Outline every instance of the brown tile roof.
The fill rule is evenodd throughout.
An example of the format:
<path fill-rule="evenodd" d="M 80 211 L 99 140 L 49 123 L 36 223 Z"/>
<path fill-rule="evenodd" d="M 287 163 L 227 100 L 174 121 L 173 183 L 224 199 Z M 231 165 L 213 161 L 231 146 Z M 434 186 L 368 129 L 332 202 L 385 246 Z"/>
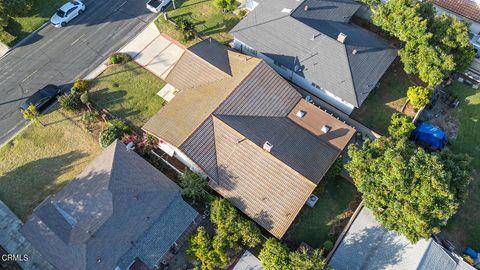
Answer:
<path fill-rule="evenodd" d="M 294 171 L 283 162 L 249 140 L 241 140 L 245 137 L 214 116 L 213 118 L 218 168 L 218 180 L 210 180 L 210 186 L 231 202 L 238 208 L 275 236 L 281 239 L 314 189 L 316 185 L 300 174 Z"/>
<path fill-rule="evenodd" d="M 282 237 L 316 186 L 323 177 L 354 133 L 352 129 L 330 115 L 303 101 L 300 94 L 268 65 L 260 60 L 243 58 L 242 62 L 232 66 L 232 78 L 227 80 L 235 81 L 225 91 L 225 79 L 207 84 L 210 90 L 205 92 L 191 89 L 183 90 L 153 118 L 147 124 L 144 128 L 151 133 L 151 125 L 158 129 L 153 134 L 169 142 L 177 147 L 204 170 L 211 179 L 210 186 L 233 203 L 241 210 L 278 238 Z M 288 116 L 294 114 L 299 107 L 308 112 L 304 121 L 295 121 Z M 318 131 L 315 125 L 327 124 L 332 126 L 332 137 L 328 137 Z M 273 150 L 269 153 L 262 149 L 263 145 L 267 140 L 273 144 Z M 242 72 L 238 72 L 242 63 L 245 67 Z M 203 102 L 209 106 L 208 110 L 204 109 Z M 236 60 L 231 57 L 231 63 Z"/>
<path fill-rule="evenodd" d="M 202 64 L 203 68 L 199 69 L 199 65 L 189 63 L 193 58 L 197 62 L 202 61 L 200 58 L 193 56 L 188 50 L 180 59 L 170 73 L 167 81 L 180 91 L 172 101 L 170 102 L 148 121 L 143 127 L 144 130 L 166 141 L 176 147 L 180 146 L 213 112 L 234 90 L 256 66 L 260 63 L 259 59 L 250 57 L 231 51 L 226 52 L 231 70 L 232 76 L 220 76 L 220 70 L 210 65 Z"/>
<path fill-rule="evenodd" d="M 323 142 L 331 146 L 338 151 L 342 151 L 348 143 L 354 134 L 355 130 L 341 121 L 335 118 L 331 115 L 315 106 L 302 99 L 289 114 L 288 118 L 297 124 L 314 134 Z M 325 133 L 321 130 L 323 126 L 327 126 L 331 128 L 329 132 Z M 301 118 L 296 115 L 299 111 L 303 111 L 306 114 Z"/>
<path fill-rule="evenodd" d="M 480 4 L 470 0 L 433 0 L 434 4 L 439 6 L 452 12 L 464 17 L 480 23 Z"/>

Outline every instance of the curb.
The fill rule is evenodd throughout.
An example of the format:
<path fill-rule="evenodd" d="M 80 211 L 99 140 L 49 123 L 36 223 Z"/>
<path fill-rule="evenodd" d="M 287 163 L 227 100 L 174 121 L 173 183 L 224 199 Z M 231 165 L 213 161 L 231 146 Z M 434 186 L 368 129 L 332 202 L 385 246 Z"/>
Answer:
<path fill-rule="evenodd" d="M 34 31 L 32 32 L 27 36 L 18 42 L 16 43 L 11 47 L 9 49 L 5 54 L 0 57 L 0 60 L 7 55 L 13 50 L 16 48 L 21 46 L 29 39 L 50 24 L 49 22 L 46 22 Z"/>

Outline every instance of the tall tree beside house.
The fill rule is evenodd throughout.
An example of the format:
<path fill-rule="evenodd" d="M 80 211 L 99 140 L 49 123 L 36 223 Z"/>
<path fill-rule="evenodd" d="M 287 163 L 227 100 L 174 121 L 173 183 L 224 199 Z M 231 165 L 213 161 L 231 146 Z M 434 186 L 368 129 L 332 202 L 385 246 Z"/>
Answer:
<path fill-rule="evenodd" d="M 216 251 L 213 247 L 211 238 L 208 234 L 203 226 L 200 226 L 190 240 L 190 245 L 187 251 L 188 254 L 193 257 L 201 263 L 201 269 L 208 270 L 213 270 L 217 268 L 223 266 L 221 259 Z"/>
<path fill-rule="evenodd" d="M 421 86 L 412 86 L 407 89 L 407 97 L 410 103 L 412 104 L 414 108 L 419 109 L 429 103 L 432 92 L 431 90 Z"/>
<path fill-rule="evenodd" d="M 462 72 L 472 63 L 475 54 L 473 46 L 469 43 L 468 28 L 465 22 L 456 19 L 445 15 L 435 16 L 435 12 L 431 3 L 427 1 L 405 0 L 391 0 L 384 4 L 376 5 L 372 18 L 374 23 L 381 28 L 405 43 L 405 47 L 398 51 L 406 72 L 412 74 L 418 74 L 419 77 L 430 86 L 433 87 L 441 83 L 444 77 L 454 71 Z"/>
<path fill-rule="evenodd" d="M 35 105 L 31 104 L 24 110 L 22 109 L 21 111 L 23 115 L 24 118 L 40 124 L 44 127 L 46 126 L 39 120 L 39 113 Z"/>
<path fill-rule="evenodd" d="M 270 238 L 265 242 L 261 251 L 260 250 L 259 258 L 265 270 L 317 270 L 326 269 L 326 261 L 322 256 L 324 251 L 317 249 L 308 252 L 305 248 L 301 248 L 297 251 L 292 252 L 284 245 L 274 238 Z"/>
<path fill-rule="evenodd" d="M 463 155 L 455 155 L 448 150 L 444 150 L 440 152 L 428 153 L 416 146 L 405 138 L 382 137 L 374 141 L 366 141 L 362 149 L 352 145 L 348 151 L 351 161 L 345 166 L 352 177 L 357 188 L 362 194 L 365 206 L 371 209 L 378 221 L 388 229 L 396 231 L 406 236 L 410 241 L 415 242 L 422 238 L 427 238 L 434 234 L 439 233 L 441 227 L 446 225 L 447 220 L 454 215 L 458 208 L 464 201 L 467 195 L 467 188 L 471 179 L 470 157 Z"/>
<path fill-rule="evenodd" d="M 415 126 L 413 122 L 412 123 L 412 118 L 402 114 L 393 114 L 391 120 L 390 125 L 388 128 L 389 135 L 393 137 L 394 138 L 408 138 L 411 133 L 415 128 Z"/>
<path fill-rule="evenodd" d="M 182 194 L 186 197 L 190 199 L 195 203 L 199 203 L 204 201 L 208 197 L 207 186 L 207 181 L 201 176 L 195 173 L 190 171 L 186 171 L 180 178 L 180 183 L 183 189 Z"/>

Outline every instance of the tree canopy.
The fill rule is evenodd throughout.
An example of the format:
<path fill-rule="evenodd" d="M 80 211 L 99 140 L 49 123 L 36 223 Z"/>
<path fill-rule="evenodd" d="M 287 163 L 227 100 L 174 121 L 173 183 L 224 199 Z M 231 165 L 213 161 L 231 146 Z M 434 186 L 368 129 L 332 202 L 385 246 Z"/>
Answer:
<path fill-rule="evenodd" d="M 466 23 L 448 15 L 435 16 L 435 12 L 431 3 L 427 1 L 407 0 L 391 0 L 384 4 L 375 4 L 376 8 L 373 13 L 372 17 L 374 24 L 380 27 L 384 30 L 405 43 L 405 46 L 399 52 L 404 68 L 407 73 L 416 74 L 425 82 L 432 87 L 440 84 L 445 76 L 454 71 L 464 71 L 472 62 L 475 54 L 473 46 L 469 43 L 468 28 Z"/>
<path fill-rule="evenodd" d="M 266 270 L 316 270 L 325 269 L 326 265 L 326 260 L 322 256 L 324 251 L 317 249 L 310 252 L 301 247 L 298 251 L 292 252 L 284 245 L 274 238 L 270 238 L 265 243 L 259 255 L 259 258 L 262 263 L 263 268 Z"/>
<path fill-rule="evenodd" d="M 402 114 L 393 114 L 391 120 L 389 128 L 388 126 L 388 131 L 391 136 L 395 138 L 401 138 L 408 137 L 410 134 L 415 128 L 415 126 L 412 121 L 412 118 Z"/>
<path fill-rule="evenodd" d="M 224 266 L 218 252 L 214 249 L 211 238 L 208 234 L 203 226 L 199 226 L 195 234 L 191 237 L 189 249 L 187 251 L 188 255 L 195 257 L 201 264 L 202 269 L 209 270 L 213 270 L 217 268 L 215 267 L 220 267 Z"/>
<path fill-rule="evenodd" d="M 366 141 L 361 149 L 354 145 L 350 147 L 348 152 L 351 159 L 346 168 L 354 180 L 358 190 L 362 193 L 365 206 L 371 209 L 379 222 L 388 229 L 396 231 L 406 236 L 410 241 L 415 242 L 422 238 L 428 238 L 431 234 L 440 233 L 440 227 L 446 225 L 446 221 L 454 214 L 467 195 L 467 190 L 471 177 L 470 160 L 467 156 L 454 154 L 447 149 L 440 152 L 428 153 L 416 146 L 405 138 L 382 137 L 374 141 Z"/>
<path fill-rule="evenodd" d="M 182 194 L 186 197 L 190 199 L 195 203 L 199 203 L 205 200 L 209 195 L 207 191 L 208 186 L 207 184 L 207 180 L 201 176 L 195 173 L 190 171 L 186 171 L 180 178 L 180 183 L 183 189 Z"/>
<path fill-rule="evenodd" d="M 418 109 L 428 104 L 432 91 L 429 89 L 425 88 L 421 86 L 412 86 L 407 89 L 407 95 L 408 99 L 413 106 L 414 108 Z"/>

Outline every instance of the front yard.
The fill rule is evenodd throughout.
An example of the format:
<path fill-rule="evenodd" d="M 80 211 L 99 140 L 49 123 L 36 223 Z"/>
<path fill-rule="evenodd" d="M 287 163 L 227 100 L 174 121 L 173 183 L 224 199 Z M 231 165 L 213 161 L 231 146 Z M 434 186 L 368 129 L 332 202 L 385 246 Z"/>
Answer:
<path fill-rule="evenodd" d="M 314 248 L 321 248 L 326 240 L 330 240 L 334 243 L 339 234 L 355 209 L 358 196 L 355 186 L 341 176 L 339 176 L 329 181 L 320 183 L 315 190 L 314 193 L 319 199 L 313 209 L 305 205 L 300 212 L 294 224 L 288 233 L 287 237 L 287 241 L 297 246 L 303 242 Z"/>
<path fill-rule="evenodd" d="M 352 113 L 351 117 L 373 130 L 383 135 L 387 133 L 387 129 L 389 125 L 391 117 L 394 113 L 400 113 L 406 101 L 407 101 L 406 94 L 408 87 L 414 85 L 413 78 L 404 72 L 403 67 L 399 60 L 397 58 L 385 73 L 380 82 L 379 88 L 373 90 L 362 105 Z M 408 104 L 403 113 L 412 117 L 416 114 L 412 106 Z"/>
<path fill-rule="evenodd" d="M 32 1 L 27 1 L 32 3 L 32 7 L 30 11 L 23 16 L 14 17 L 10 19 L 6 28 L 6 30 L 15 38 L 12 40 L 1 40 L 11 46 L 22 39 L 48 21 L 55 11 L 58 8 L 66 2 L 65 0 L 34 0 Z"/>
<path fill-rule="evenodd" d="M 53 109 L 40 118 L 45 127 L 34 123 L 0 149 L 0 199 L 21 219 L 25 221 L 37 205 L 48 196 L 55 193 L 82 171 L 101 150 L 97 141 L 91 136 L 78 124 L 81 115 L 58 110 L 58 105 L 54 105 Z"/>
<path fill-rule="evenodd" d="M 480 218 L 480 146 L 480 90 L 473 89 L 469 86 L 455 82 L 453 85 L 446 88 L 446 91 L 455 95 L 459 98 L 460 102 L 458 109 L 456 109 L 455 114 L 458 120 L 459 128 L 457 134 L 457 138 L 451 142 L 451 148 L 454 152 L 461 153 L 468 153 L 472 158 L 472 165 L 475 170 L 474 179 L 470 186 L 470 192 L 469 196 L 458 212 L 449 222 L 445 231 L 446 235 L 458 245 L 462 251 L 464 247 L 470 246 L 480 251 L 480 228 L 479 224 Z"/>
<path fill-rule="evenodd" d="M 167 12 L 169 17 L 174 20 L 184 17 L 192 21 L 195 26 L 195 30 L 205 37 L 211 37 L 220 42 L 225 44 L 233 40 L 233 37 L 228 33 L 241 19 L 240 17 L 232 13 L 224 13 L 213 6 L 213 5 L 211 0 L 180 0 L 175 2 L 177 6 L 175 10 L 171 4 Z M 182 33 L 181 33 L 176 29 L 174 24 L 165 20 L 163 16 L 160 16 L 155 22 L 160 32 L 164 33 L 188 46 L 192 45 L 200 41 L 199 39 L 184 41 Z"/>
<path fill-rule="evenodd" d="M 115 65 L 108 68 L 92 82 L 92 87 L 90 90 L 90 98 L 98 107 L 106 109 L 119 118 L 126 120 L 127 123 L 137 129 L 140 129 L 150 117 L 160 110 L 163 105 L 164 101 L 157 93 L 166 83 L 150 72 L 134 62 L 130 61 L 122 65 Z"/>

